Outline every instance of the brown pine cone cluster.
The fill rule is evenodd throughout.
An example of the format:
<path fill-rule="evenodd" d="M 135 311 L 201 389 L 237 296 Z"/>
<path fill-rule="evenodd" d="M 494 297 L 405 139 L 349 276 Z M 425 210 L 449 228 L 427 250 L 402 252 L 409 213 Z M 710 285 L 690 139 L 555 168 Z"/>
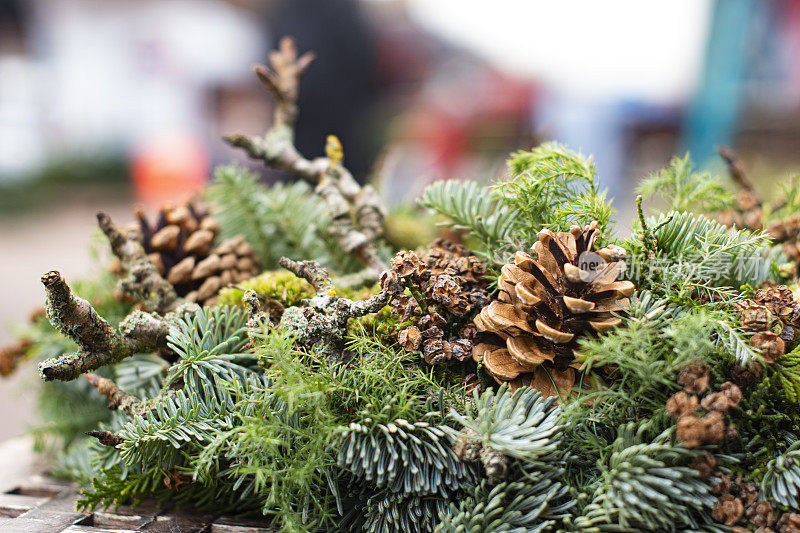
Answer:
<path fill-rule="evenodd" d="M 800 305 L 789 288 L 784 285 L 757 290 L 753 298 L 747 299 L 735 304 L 735 308 L 740 314 L 742 323 L 746 331 L 751 334 L 750 344 L 759 351 L 766 363 L 771 364 L 784 355 L 788 350 L 800 337 Z M 763 373 L 763 369 L 759 363 L 745 367 L 735 367 L 732 371 L 732 378 L 742 386 L 757 381 Z M 781 333 L 775 333 L 778 328 Z"/>
<path fill-rule="evenodd" d="M 498 283 L 500 291 L 498 299 L 485 306 L 474 320 L 481 341 L 473 349 L 473 356 L 498 383 L 508 383 L 511 388 L 530 385 L 548 396 L 570 391 L 575 381 L 575 370 L 581 366 L 576 360 L 575 348 L 581 335 L 607 331 L 619 325 L 622 321 L 611 313 L 622 311 L 635 287 L 630 281 L 617 281 L 625 267 L 625 251 L 618 247 L 609 246 L 593 252 L 598 233 L 594 222 L 583 228 L 574 225 L 569 232 L 556 234 L 546 229 L 541 231 L 532 250 L 536 258 L 524 252 L 517 252 L 513 262 L 503 266 Z"/>
<path fill-rule="evenodd" d="M 753 481 L 743 481 L 743 477 L 740 475 L 733 479 L 727 474 L 717 470 L 713 475 L 711 486 L 712 493 L 719 497 L 712 511 L 712 518 L 731 527 L 745 518 L 755 527 L 757 532 L 762 533 L 773 531 L 770 527 L 774 524 L 775 518 L 771 503 L 759 499 L 757 487 Z M 734 531 L 748 532 L 752 531 L 738 526 Z"/>
<path fill-rule="evenodd" d="M 401 251 L 391 261 L 391 269 L 381 275 L 381 287 L 392 294 L 390 306 L 394 315 L 399 316 L 402 322 L 421 314 L 416 324 L 399 331 L 398 341 L 409 352 L 421 351 L 426 361 L 432 365 L 451 360 L 464 361 L 471 357 L 476 331 L 471 325 L 450 332 L 451 324 L 475 312 L 488 302 L 489 298 L 484 277 L 485 267 L 467 248 L 438 239 L 431 248 L 418 255 L 414 252 Z"/>
<path fill-rule="evenodd" d="M 735 429 L 726 425 L 724 415 L 729 409 L 737 407 L 742 400 L 742 391 L 735 383 L 724 382 L 720 391 L 708 394 L 710 378 L 710 368 L 704 362 L 696 361 L 682 369 L 678 377 L 679 384 L 683 385 L 684 389 L 676 393 L 667 401 L 666 408 L 668 414 L 677 420 L 677 438 L 686 448 L 697 448 L 704 445 L 721 445 L 726 439 L 735 438 Z"/>
<path fill-rule="evenodd" d="M 202 305 L 214 305 L 220 289 L 230 284 L 241 282 L 260 273 L 259 260 L 251 246 L 242 235 L 218 243 L 219 225 L 206 211 L 190 202 L 182 205 L 166 204 L 160 208 L 156 222 L 149 223 L 141 206 L 133 207 L 137 222 L 128 231 L 136 236 L 160 274 L 172 284 L 179 296 Z M 111 269 L 119 270 L 118 264 Z"/>

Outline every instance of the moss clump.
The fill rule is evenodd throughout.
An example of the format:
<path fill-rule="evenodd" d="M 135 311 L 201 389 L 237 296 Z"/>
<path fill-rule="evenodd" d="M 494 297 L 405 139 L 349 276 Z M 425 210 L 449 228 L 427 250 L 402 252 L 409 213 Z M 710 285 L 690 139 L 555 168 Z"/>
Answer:
<path fill-rule="evenodd" d="M 277 300 L 287 307 L 300 305 L 302 299 L 314 297 L 315 292 L 313 287 L 306 281 L 287 271 L 267 271 L 255 277 L 239 283 L 237 288 L 226 288 L 221 291 L 219 297 L 219 305 L 243 305 L 242 298 L 244 293 L 242 289 L 246 290 L 251 289 L 261 296 Z"/>

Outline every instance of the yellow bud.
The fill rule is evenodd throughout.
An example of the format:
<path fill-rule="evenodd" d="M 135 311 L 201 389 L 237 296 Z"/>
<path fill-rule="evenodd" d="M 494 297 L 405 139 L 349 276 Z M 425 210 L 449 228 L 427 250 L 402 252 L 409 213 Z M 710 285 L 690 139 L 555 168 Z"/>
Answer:
<path fill-rule="evenodd" d="M 337 166 L 342 162 L 344 154 L 341 142 L 335 135 L 328 135 L 326 145 L 326 157 L 328 158 L 331 167 Z"/>

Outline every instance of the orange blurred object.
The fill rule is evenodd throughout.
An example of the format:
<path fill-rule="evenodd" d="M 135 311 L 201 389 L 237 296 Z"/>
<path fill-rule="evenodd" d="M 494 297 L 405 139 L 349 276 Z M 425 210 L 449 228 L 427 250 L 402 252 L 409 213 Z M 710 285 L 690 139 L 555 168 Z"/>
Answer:
<path fill-rule="evenodd" d="M 131 159 L 133 181 L 139 201 L 149 206 L 155 206 L 167 201 L 184 201 L 200 191 L 207 180 L 210 164 L 209 157 L 206 148 L 198 139 L 183 133 L 170 133 L 153 137 L 140 144 L 135 150 Z"/>

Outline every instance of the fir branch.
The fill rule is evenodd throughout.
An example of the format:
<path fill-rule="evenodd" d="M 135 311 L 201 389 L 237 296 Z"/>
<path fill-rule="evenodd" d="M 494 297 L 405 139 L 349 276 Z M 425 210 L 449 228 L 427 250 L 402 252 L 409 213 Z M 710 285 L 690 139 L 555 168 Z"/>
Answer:
<path fill-rule="evenodd" d="M 444 224 L 458 230 L 468 230 L 477 238 L 483 248 L 479 251 L 482 255 L 498 262 L 500 262 L 521 247 L 517 242 L 518 233 L 521 228 L 520 213 L 516 210 L 505 206 L 500 203 L 490 189 L 481 187 L 474 181 L 438 181 L 428 186 L 424 191 L 418 203 L 448 218 Z"/>
<path fill-rule="evenodd" d="M 485 481 L 476 487 L 472 495 L 462 501 L 459 505 L 451 504 L 449 512 L 443 515 L 442 520 L 435 530 L 438 533 L 464 533 L 482 531 L 517 533 L 539 533 L 549 530 L 555 521 L 543 519 L 548 514 L 550 501 L 564 493 L 566 488 L 558 484 L 544 480 L 544 482 L 533 484 L 523 482 L 503 483 L 492 487 Z"/>
<path fill-rule="evenodd" d="M 761 484 L 761 497 L 779 504 L 790 510 L 800 509 L 800 441 L 796 441 L 783 453 L 768 462 Z"/>
<path fill-rule="evenodd" d="M 586 533 L 609 531 L 655 531 L 676 532 L 699 528 L 711 522 L 711 510 L 716 499 L 697 471 L 685 465 L 697 454 L 682 447 L 671 445 L 669 433 L 665 432 L 651 440 L 647 439 L 648 428 L 629 424 L 620 428 L 619 436 L 599 466 L 602 474 L 601 481 L 594 494 L 592 501 L 573 522 L 577 529 Z"/>
<path fill-rule="evenodd" d="M 511 178 L 496 184 L 495 190 L 502 203 L 518 212 L 529 242 L 535 242 L 537 233 L 544 227 L 557 231 L 568 231 L 572 224 L 584 225 L 596 220 L 601 233 L 601 243 L 610 241 L 612 228 L 611 217 L 615 212 L 605 192 L 599 190 L 595 177 L 595 167 L 592 161 L 558 143 L 550 142 L 540 145 L 529 152 L 517 152 L 508 163 Z"/>
<path fill-rule="evenodd" d="M 479 442 L 484 451 L 491 450 L 519 460 L 529 467 L 536 467 L 564 454 L 559 450 L 561 426 L 559 422 L 561 411 L 556 403 L 557 397 L 544 399 L 536 389 L 524 388 L 513 393 L 504 385 L 496 393 L 490 389 L 479 395 L 477 389 L 473 393 L 474 411 L 471 404 L 467 404 L 465 415 L 451 409 L 450 417 L 464 427 L 462 431 L 449 430 L 458 438 L 470 442 Z M 482 459 L 486 465 L 485 455 Z"/>
<path fill-rule="evenodd" d="M 391 422 L 375 424 L 353 423 L 342 429 L 341 442 L 338 454 L 338 466 L 378 488 L 386 488 L 392 492 L 410 494 L 428 494 L 437 493 L 445 496 L 460 489 L 463 485 L 472 486 L 476 480 L 475 473 L 468 464 L 461 462 L 452 450 L 453 439 L 447 431 L 422 421 L 411 424 L 404 419 L 397 419 Z"/>
<path fill-rule="evenodd" d="M 720 211 L 728 207 L 733 201 L 733 197 L 722 185 L 716 177 L 707 172 L 696 172 L 687 152 L 683 157 L 673 157 L 666 167 L 644 179 L 636 190 L 648 199 L 658 195 L 667 200 L 669 209 L 675 211 L 691 211 L 705 213 Z"/>

